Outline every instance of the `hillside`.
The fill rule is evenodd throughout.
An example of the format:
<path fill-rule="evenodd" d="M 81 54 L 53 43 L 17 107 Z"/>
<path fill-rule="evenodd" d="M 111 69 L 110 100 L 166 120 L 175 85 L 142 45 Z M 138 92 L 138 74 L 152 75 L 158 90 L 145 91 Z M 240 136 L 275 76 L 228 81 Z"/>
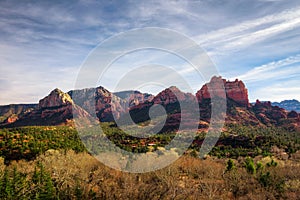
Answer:
<path fill-rule="evenodd" d="M 8 105 L 0 106 L 0 123 L 12 123 L 22 116 L 23 115 L 37 108 L 38 104 L 12 104 Z"/>

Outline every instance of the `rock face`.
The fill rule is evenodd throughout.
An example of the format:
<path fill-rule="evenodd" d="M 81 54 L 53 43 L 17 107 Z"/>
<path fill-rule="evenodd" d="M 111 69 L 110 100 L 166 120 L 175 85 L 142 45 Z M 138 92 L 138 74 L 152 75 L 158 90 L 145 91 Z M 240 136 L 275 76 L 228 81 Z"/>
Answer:
<path fill-rule="evenodd" d="M 233 100 L 242 106 L 249 107 L 248 91 L 245 86 L 243 82 L 237 79 L 233 82 L 227 81 L 225 83 L 225 89 L 227 97 Z"/>
<path fill-rule="evenodd" d="M 223 78 L 214 76 L 209 83 L 205 84 L 196 94 L 197 99 L 200 103 L 204 100 L 209 99 L 213 97 L 225 98 L 232 100 L 239 105 L 244 107 L 248 107 L 250 106 L 248 96 L 248 91 L 245 86 L 243 82 L 237 79 L 236 80 L 232 82 L 230 81 L 226 81 L 226 79 L 221 79 Z M 224 93 L 224 89 L 225 91 L 226 97 L 225 97 Z"/>
<path fill-rule="evenodd" d="M 44 119 L 48 119 L 53 118 L 55 115 L 57 119 L 56 121 L 58 122 L 62 122 L 67 119 L 71 119 L 72 117 L 72 106 L 73 102 L 69 94 L 65 93 L 60 90 L 56 88 L 47 96 L 39 101 L 39 105 L 38 107 L 41 112 L 41 118 Z"/>
<path fill-rule="evenodd" d="M 119 118 L 121 114 L 125 113 L 125 111 L 127 108 L 126 101 L 123 100 L 115 95 L 104 88 L 99 86 L 96 90 L 95 103 L 95 107 L 98 119 L 102 122 L 109 122 L 114 121 L 114 120 Z"/>
<path fill-rule="evenodd" d="M 200 120 L 204 121 L 209 123 L 211 119 L 211 115 L 212 103 L 216 106 L 222 106 L 227 105 L 227 111 L 220 115 L 226 116 L 226 123 L 239 123 L 247 125 L 257 125 L 261 123 L 259 121 L 251 110 L 251 106 L 248 99 L 248 92 L 243 82 L 236 79 L 235 81 L 228 81 L 219 77 L 213 76 L 209 82 L 202 86 L 202 87 L 196 94 L 196 98 L 198 99 L 200 111 Z M 226 110 L 222 107 L 221 109 Z M 213 97 L 213 102 L 211 101 Z"/>
<path fill-rule="evenodd" d="M 226 98 L 225 93 L 224 94 L 226 80 L 225 80 L 220 77 L 214 77 L 216 76 L 212 77 L 210 82 L 202 86 L 202 87 L 196 94 L 197 99 L 200 104 L 205 100 L 210 99 L 213 97 L 215 97 Z"/>
<path fill-rule="evenodd" d="M 4 123 L 10 124 L 13 123 L 19 119 L 18 116 L 14 115 L 9 116 L 4 122 Z"/>
<path fill-rule="evenodd" d="M 94 115 L 95 109 L 95 100 L 96 94 L 95 96 L 96 89 L 94 88 L 85 88 L 87 89 L 76 90 L 72 90 L 68 92 L 69 96 L 72 98 L 73 102 L 74 103 L 82 108 L 86 111 L 91 115 Z"/>
<path fill-rule="evenodd" d="M 39 103 L 38 108 L 41 109 L 52 108 L 64 106 L 70 105 L 74 102 L 73 101 L 69 95 L 69 94 L 63 92 L 57 88 L 56 88 L 46 97 L 40 100 Z"/>
<path fill-rule="evenodd" d="M 39 101 L 39 109 L 53 108 L 58 107 L 70 105 L 74 102 L 73 101 L 70 96 L 69 94 L 65 93 L 59 89 L 57 88 L 56 88 L 47 96 Z"/>
<path fill-rule="evenodd" d="M 71 97 L 68 93 L 65 93 L 59 89 L 56 88 L 47 96 L 41 100 L 39 102 L 38 110 L 32 113 L 34 118 L 39 118 L 43 121 L 38 122 L 40 123 L 48 125 L 57 125 L 64 124 L 72 122 L 73 116 L 73 114 L 84 117 L 90 117 L 89 113 L 78 105 L 75 105 Z"/>

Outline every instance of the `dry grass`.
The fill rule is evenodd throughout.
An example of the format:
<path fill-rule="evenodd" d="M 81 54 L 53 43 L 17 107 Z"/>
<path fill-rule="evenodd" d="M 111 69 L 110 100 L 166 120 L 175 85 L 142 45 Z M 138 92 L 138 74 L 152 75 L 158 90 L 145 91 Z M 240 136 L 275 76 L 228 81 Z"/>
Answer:
<path fill-rule="evenodd" d="M 49 151 L 40 156 L 34 161 L 29 162 L 25 161 L 12 162 L 7 168 L 12 169 L 16 166 L 18 171 L 31 175 L 37 162 L 41 162 L 50 174 L 61 199 L 76 199 L 76 188 L 81 191 L 82 199 L 190 199 L 297 199 L 300 195 L 300 168 L 299 161 L 295 160 L 289 160 L 275 167 L 264 169 L 270 171 L 273 183 L 267 187 L 263 187 L 258 181 L 259 173 L 254 175 L 248 174 L 243 166 L 243 158 L 239 162 L 235 159 L 236 169 L 229 172 L 225 172 L 226 164 L 227 160 L 210 158 L 202 160 L 188 156 L 183 156 L 171 165 L 163 169 L 152 172 L 140 174 L 127 173 L 111 169 L 98 162 L 95 158 L 85 153 L 81 153 L 77 154 L 72 151 L 65 152 L 53 151 Z M 276 186 L 277 182 L 284 180 L 284 187 L 282 192 Z M 0 159 L 0 172 L 3 172 L 5 166 Z"/>

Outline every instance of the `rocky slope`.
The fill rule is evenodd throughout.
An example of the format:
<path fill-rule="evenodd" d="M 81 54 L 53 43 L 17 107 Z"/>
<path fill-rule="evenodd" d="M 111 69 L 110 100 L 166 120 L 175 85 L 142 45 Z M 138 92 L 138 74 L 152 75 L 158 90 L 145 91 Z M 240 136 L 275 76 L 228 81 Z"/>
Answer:
<path fill-rule="evenodd" d="M 284 109 L 277 106 L 273 106 L 272 107 L 271 102 L 260 102 L 258 99 L 255 104 L 252 108 L 258 120 L 259 120 L 264 124 L 268 126 L 272 125 L 284 127 L 291 130 L 298 129 L 299 129 L 300 121 L 300 117 L 298 113 L 294 111 L 288 111 Z"/>
<path fill-rule="evenodd" d="M 29 112 L 30 112 L 38 107 L 38 104 L 12 104 L 10 105 L 0 106 L 0 123 L 13 123 L 25 114 Z"/>

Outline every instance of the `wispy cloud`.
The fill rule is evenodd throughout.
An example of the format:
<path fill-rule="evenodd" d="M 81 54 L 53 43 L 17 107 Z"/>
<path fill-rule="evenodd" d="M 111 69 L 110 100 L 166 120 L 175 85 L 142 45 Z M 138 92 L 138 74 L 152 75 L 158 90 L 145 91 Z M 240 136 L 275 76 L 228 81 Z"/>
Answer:
<path fill-rule="evenodd" d="M 268 63 L 254 68 L 245 73 L 238 76 L 239 79 L 243 80 L 246 84 L 249 90 L 249 97 L 251 101 L 255 101 L 255 99 L 277 101 L 288 99 L 300 99 L 300 53 L 286 58 Z M 230 79 L 236 78 L 235 76 Z"/>
<path fill-rule="evenodd" d="M 269 79 L 276 78 L 285 77 L 285 78 L 295 74 L 295 72 L 299 72 L 300 68 L 300 64 L 297 66 L 293 65 L 299 63 L 300 63 L 300 54 L 297 55 L 289 57 L 281 60 L 268 63 L 261 66 L 256 67 L 242 75 L 238 76 L 238 78 L 247 82 L 265 81 Z"/>
<path fill-rule="evenodd" d="M 206 47 L 211 48 L 215 51 L 222 52 L 238 51 L 245 47 L 255 44 L 281 33 L 289 31 L 298 27 L 300 27 L 300 7 L 287 10 L 280 13 L 273 14 L 252 20 L 246 21 L 241 23 L 204 34 L 195 37 L 195 40 L 199 41 L 200 44 Z"/>
<path fill-rule="evenodd" d="M 265 101 L 277 101 L 279 102 L 283 100 L 292 99 L 300 99 L 300 87 L 298 87 L 299 83 L 299 81 L 295 80 L 287 80 L 283 83 L 274 83 L 267 86 L 262 86 L 253 91 L 252 92 L 251 96 L 254 97 L 250 100 L 255 101 L 255 99 L 259 99 Z"/>

